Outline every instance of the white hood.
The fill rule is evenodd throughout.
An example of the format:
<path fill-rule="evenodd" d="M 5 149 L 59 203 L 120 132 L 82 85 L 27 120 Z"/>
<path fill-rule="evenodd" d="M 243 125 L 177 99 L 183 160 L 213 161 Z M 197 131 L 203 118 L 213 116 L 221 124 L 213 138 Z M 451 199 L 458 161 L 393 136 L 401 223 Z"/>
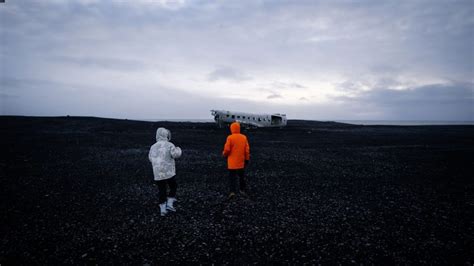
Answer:
<path fill-rule="evenodd" d="M 157 129 L 156 136 L 156 140 L 159 141 L 170 141 L 171 139 L 171 134 L 169 130 L 165 128 L 161 127 Z"/>

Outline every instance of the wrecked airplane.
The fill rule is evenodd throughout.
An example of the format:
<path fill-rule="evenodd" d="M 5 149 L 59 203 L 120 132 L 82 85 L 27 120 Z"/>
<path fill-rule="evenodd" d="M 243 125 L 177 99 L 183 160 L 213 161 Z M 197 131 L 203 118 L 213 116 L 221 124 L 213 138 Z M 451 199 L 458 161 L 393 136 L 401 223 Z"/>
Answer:
<path fill-rule="evenodd" d="M 245 126 L 252 127 L 282 127 L 287 125 L 287 121 L 286 114 L 256 114 L 240 112 L 236 112 L 223 110 L 211 110 L 211 113 L 214 117 L 216 124 L 220 127 L 233 122 L 238 122 Z"/>

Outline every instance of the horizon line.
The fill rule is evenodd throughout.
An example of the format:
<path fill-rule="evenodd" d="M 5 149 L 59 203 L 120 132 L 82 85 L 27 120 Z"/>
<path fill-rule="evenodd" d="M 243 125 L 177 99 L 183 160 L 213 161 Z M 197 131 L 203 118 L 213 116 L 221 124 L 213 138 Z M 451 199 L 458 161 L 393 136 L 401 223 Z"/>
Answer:
<path fill-rule="evenodd" d="M 24 117 L 47 118 L 65 118 L 69 117 L 74 118 L 100 118 L 105 119 L 128 120 L 138 121 L 153 122 L 167 122 L 165 121 L 174 122 L 214 122 L 214 119 L 210 118 L 155 118 L 151 119 L 145 118 L 135 118 L 113 117 L 98 116 L 88 115 L 0 115 L 0 117 Z M 376 122 L 380 122 L 393 123 L 397 122 L 412 123 L 416 123 L 416 122 L 425 124 L 428 123 L 435 123 L 437 124 L 445 122 L 454 123 L 465 123 L 468 125 L 474 125 L 474 120 L 428 120 L 412 119 L 408 120 L 398 119 L 318 119 L 296 118 L 292 118 L 287 121 L 296 120 L 312 121 L 325 122 L 369 122 L 367 123 Z"/>

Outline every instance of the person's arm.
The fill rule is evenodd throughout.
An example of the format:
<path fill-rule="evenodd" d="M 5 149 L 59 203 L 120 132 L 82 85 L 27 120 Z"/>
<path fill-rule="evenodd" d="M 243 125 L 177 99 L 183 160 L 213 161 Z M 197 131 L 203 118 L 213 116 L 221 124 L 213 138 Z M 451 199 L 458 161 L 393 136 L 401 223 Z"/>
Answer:
<path fill-rule="evenodd" d="M 174 159 L 180 158 L 182 154 L 182 152 L 181 148 L 177 147 L 175 147 L 172 143 L 170 150 L 171 157 Z"/>
<path fill-rule="evenodd" d="M 231 136 L 227 137 L 226 144 L 225 142 L 223 153 L 222 152 L 223 157 L 228 157 L 230 155 L 231 149 L 231 142 L 230 137 Z"/>
<path fill-rule="evenodd" d="M 148 157 L 149 161 L 152 162 L 152 158 L 153 158 L 155 154 L 154 153 L 154 149 L 153 145 L 150 149 Z"/>
<path fill-rule="evenodd" d="M 250 147 L 247 139 L 246 138 L 245 153 L 245 165 L 247 165 L 250 159 Z"/>

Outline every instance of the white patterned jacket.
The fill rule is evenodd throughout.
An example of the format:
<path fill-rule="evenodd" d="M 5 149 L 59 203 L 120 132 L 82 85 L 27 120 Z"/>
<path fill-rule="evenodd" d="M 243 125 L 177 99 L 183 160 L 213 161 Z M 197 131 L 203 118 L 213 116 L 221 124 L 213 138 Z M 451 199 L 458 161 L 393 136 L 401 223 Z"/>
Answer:
<path fill-rule="evenodd" d="M 157 129 L 156 138 L 157 142 L 151 146 L 148 158 L 152 164 L 154 176 L 154 180 L 163 180 L 168 179 L 176 175 L 175 163 L 175 159 L 179 158 L 182 154 L 181 149 L 170 142 L 171 138 L 171 134 L 169 130 L 161 127 Z"/>

